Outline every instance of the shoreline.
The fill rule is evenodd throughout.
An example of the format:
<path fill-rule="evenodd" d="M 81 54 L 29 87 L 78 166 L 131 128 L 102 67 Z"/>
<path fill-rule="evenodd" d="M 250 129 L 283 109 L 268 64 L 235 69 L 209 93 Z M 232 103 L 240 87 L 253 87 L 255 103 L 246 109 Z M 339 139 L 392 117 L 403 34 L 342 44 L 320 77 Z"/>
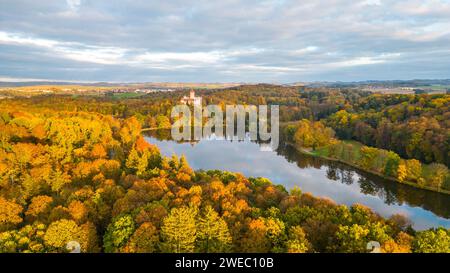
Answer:
<path fill-rule="evenodd" d="M 363 168 L 359 166 L 352 163 L 335 158 L 328 157 L 315 154 L 305 149 L 300 149 L 296 147 L 293 143 L 286 142 L 285 144 L 290 146 L 296 150 L 297 152 L 318 158 L 331 161 L 340 163 L 357 169 L 364 172 L 372 174 L 384 179 L 401 184 L 406 185 L 420 189 L 426 190 L 443 194 L 450 195 L 450 191 L 440 189 L 436 189 L 426 186 L 422 186 L 410 181 L 404 181 L 402 182 L 395 178 L 386 176 L 377 172 L 370 170 L 363 169 Z"/>
<path fill-rule="evenodd" d="M 292 147 L 296 151 L 300 153 L 318 158 L 329 161 L 336 162 L 352 167 L 359 170 L 376 176 L 380 178 L 384 179 L 401 184 L 410 186 L 419 189 L 430 191 L 447 195 L 450 195 L 450 190 L 437 189 L 427 186 L 422 186 L 410 181 L 400 181 L 395 178 L 386 176 L 380 173 L 371 170 L 367 170 L 357 165 L 350 162 L 344 161 L 340 159 L 315 154 L 306 149 L 302 148 L 302 149 L 297 148 L 294 144 L 289 142 L 285 142 L 284 144 Z M 143 132 L 159 130 L 164 129 L 164 130 L 171 129 L 171 127 L 167 128 L 162 128 L 155 127 L 151 128 L 145 128 L 140 131 Z"/>
<path fill-rule="evenodd" d="M 153 128 L 145 128 L 141 129 L 141 132 L 151 131 L 158 130 L 162 130 L 171 129 L 171 127 L 165 127 L 161 128 L 155 127 L 151 127 Z"/>

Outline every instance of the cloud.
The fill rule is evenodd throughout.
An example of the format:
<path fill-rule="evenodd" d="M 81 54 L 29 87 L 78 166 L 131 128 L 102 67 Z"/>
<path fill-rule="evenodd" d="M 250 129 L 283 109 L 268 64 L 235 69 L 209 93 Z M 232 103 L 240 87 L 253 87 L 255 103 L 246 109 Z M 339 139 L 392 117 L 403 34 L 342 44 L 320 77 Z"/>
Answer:
<path fill-rule="evenodd" d="M 32 46 L 47 49 L 52 54 L 56 54 L 63 58 L 71 59 L 76 61 L 97 63 L 98 64 L 118 64 L 120 59 L 122 58 L 126 51 L 125 49 L 110 47 L 106 47 L 87 45 L 75 42 L 62 42 L 54 40 L 35 38 L 0 31 L 0 43 L 24 46 Z"/>
<path fill-rule="evenodd" d="M 46 39 L 40 39 L 25 37 L 15 34 L 8 33 L 6 32 L 0 31 L 0 43 L 10 44 L 25 45 L 35 46 L 40 47 L 44 47 L 51 48 L 57 45 L 57 42 L 55 41 L 50 40 Z"/>
<path fill-rule="evenodd" d="M 316 46 L 309 46 L 307 47 L 295 50 L 294 49 L 291 53 L 294 55 L 302 55 L 306 53 L 317 51 L 319 48 Z"/>
<path fill-rule="evenodd" d="M 370 5 L 378 6 L 382 5 L 381 0 L 366 0 L 362 2 L 361 5 L 364 6 L 372 6 Z"/>
<path fill-rule="evenodd" d="M 356 3 L 350 0 L 319 1 L 259 0 L 241 1 L 188 1 L 184 0 L 166 1 L 83 1 L 78 0 L 58 1 L 19 1 L 5 0 L 0 15 L 0 76 L 24 78 L 49 78 L 83 80 L 94 78 L 103 81 L 182 81 L 265 81 L 348 80 L 411 78 L 427 76 L 438 78 L 449 75 L 450 65 L 450 5 L 448 1 L 431 0 L 425 1 L 369 0 Z"/>
<path fill-rule="evenodd" d="M 40 48 L 47 50 L 49 54 L 63 58 L 75 61 L 106 65 L 126 65 L 159 69 L 170 69 L 194 67 L 205 65 L 215 65 L 225 62 L 230 59 L 246 55 L 258 54 L 261 50 L 255 48 L 224 51 L 192 52 L 147 52 L 142 49 L 129 49 L 117 47 L 88 45 L 75 42 L 63 42 L 55 40 L 44 39 L 26 36 L 19 34 L 0 31 L 0 44 L 5 44 L 21 46 L 28 46 Z"/>
<path fill-rule="evenodd" d="M 81 4 L 81 0 L 66 0 L 68 6 L 70 10 L 74 11 L 78 10 L 78 9 Z"/>
<path fill-rule="evenodd" d="M 401 57 L 401 54 L 389 53 L 391 54 L 382 54 L 378 56 L 372 57 L 362 57 L 352 58 L 342 61 L 331 63 L 325 64 L 326 67 L 333 68 L 337 68 L 350 67 L 367 65 L 378 64 L 389 62 L 389 60 Z"/>

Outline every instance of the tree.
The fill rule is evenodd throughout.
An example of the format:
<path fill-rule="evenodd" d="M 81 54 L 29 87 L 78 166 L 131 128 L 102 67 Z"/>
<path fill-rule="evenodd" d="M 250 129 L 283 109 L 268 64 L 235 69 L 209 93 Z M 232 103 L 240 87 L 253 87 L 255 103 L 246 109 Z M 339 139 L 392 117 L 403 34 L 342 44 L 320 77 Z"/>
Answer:
<path fill-rule="evenodd" d="M 50 183 L 51 189 L 55 192 L 60 192 L 63 188 L 64 186 L 68 184 L 72 181 L 70 176 L 66 173 L 59 170 L 55 170 L 57 171 L 52 172 L 50 178 L 48 182 Z"/>
<path fill-rule="evenodd" d="M 383 253 L 410 253 L 411 251 L 411 244 L 413 237 L 410 235 L 404 232 L 400 232 L 397 236 L 396 240 L 390 239 L 386 241 L 382 244 L 381 249 Z"/>
<path fill-rule="evenodd" d="M 87 220 L 88 214 L 88 209 L 82 202 L 75 200 L 70 203 L 68 208 L 70 213 L 72 217 L 78 224 L 82 224 L 83 223 Z"/>
<path fill-rule="evenodd" d="M 248 226 L 248 230 L 244 236 L 241 242 L 244 252 L 279 252 L 283 251 L 284 246 L 285 234 L 285 226 L 284 222 L 279 219 L 274 218 L 270 217 L 267 218 L 263 217 L 259 217 L 258 219 L 254 219 L 249 222 Z"/>
<path fill-rule="evenodd" d="M 366 248 L 367 242 L 366 238 L 369 233 L 369 230 L 363 226 L 355 224 L 349 226 L 339 226 L 338 230 L 336 233 L 337 244 L 336 246 L 338 252 L 353 253 L 362 252 L 366 252 Z"/>
<path fill-rule="evenodd" d="M 170 120 L 167 116 L 159 115 L 158 115 L 156 119 L 157 124 L 158 128 L 165 129 L 170 128 L 171 126 Z"/>
<path fill-rule="evenodd" d="M 391 151 L 389 151 L 387 155 L 387 157 L 385 165 L 384 172 L 386 176 L 396 177 L 398 172 L 398 167 L 400 163 L 400 157 L 395 153 Z"/>
<path fill-rule="evenodd" d="M 0 197 L 0 231 L 6 230 L 13 227 L 18 224 L 22 222 L 23 218 L 19 215 L 21 214 L 23 209 L 22 206 L 12 201 L 9 201 L 2 197 Z"/>
<path fill-rule="evenodd" d="M 141 126 L 139 122 L 135 117 L 130 117 L 132 118 L 129 118 L 124 121 L 119 133 L 120 135 L 121 141 L 124 145 L 129 146 L 136 141 L 136 139 L 140 136 L 141 132 Z"/>
<path fill-rule="evenodd" d="M 193 252 L 195 247 L 195 243 L 197 236 L 197 229 L 196 224 L 197 210 L 193 208 L 187 207 L 183 207 L 179 208 L 173 208 L 170 212 L 168 216 L 163 219 L 163 224 L 161 228 L 161 235 L 163 239 L 163 250 L 166 252 L 182 253 L 185 252 Z"/>
<path fill-rule="evenodd" d="M 422 167 L 420 161 L 419 161 L 415 159 L 409 159 L 411 160 L 406 160 L 406 167 L 407 179 L 410 181 L 418 181 L 420 178 L 422 174 Z"/>
<path fill-rule="evenodd" d="M 32 198 L 30 205 L 29 205 L 27 210 L 24 214 L 33 221 L 37 219 L 44 221 L 46 221 L 49 216 L 51 209 L 51 205 L 53 201 L 53 198 L 49 196 L 41 195 L 43 196 L 37 196 Z"/>
<path fill-rule="evenodd" d="M 310 248 L 311 247 L 309 242 L 306 237 L 306 235 L 304 231 L 301 227 L 302 226 L 292 226 L 289 230 L 289 239 L 286 243 L 287 252 L 290 253 L 303 253 L 307 252 Z"/>
<path fill-rule="evenodd" d="M 116 217 L 108 227 L 104 237 L 104 242 L 105 252 L 109 253 L 116 252 L 120 252 L 121 247 L 122 247 L 126 244 L 128 240 L 133 234 L 135 230 L 135 224 L 133 218 L 129 215 L 122 216 Z"/>
<path fill-rule="evenodd" d="M 375 165 L 375 160 L 377 159 L 379 152 L 378 154 L 378 149 L 371 147 L 363 146 L 360 151 L 361 155 L 360 166 L 368 170 L 372 169 Z"/>
<path fill-rule="evenodd" d="M 418 232 L 413 241 L 413 248 L 414 252 L 425 253 L 450 253 L 450 231 L 442 228 L 432 229 L 424 231 Z"/>
<path fill-rule="evenodd" d="M 68 242 L 75 241 L 82 244 L 82 232 L 80 228 L 75 221 L 63 219 L 55 222 L 51 223 L 46 232 L 44 238 L 46 245 L 59 252 L 65 252 L 67 251 L 66 247 Z M 86 248 L 81 250 L 86 251 Z"/>
<path fill-rule="evenodd" d="M 155 252 L 158 248 L 159 240 L 159 236 L 158 231 L 155 226 L 151 223 L 145 222 L 137 229 L 131 237 L 125 249 L 126 252 L 141 253 L 151 253 Z"/>
<path fill-rule="evenodd" d="M 437 189 L 441 188 L 447 176 L 450 176 L 449 172 L 446 166 L 443 165 L 438 163 L 433 163 L 428 166 L 428 172 L 432 175 L 428 177 L 427 181 L 428 185 Z"/>
<path fill-rule="evenodd" d="M 103 145 L 98 143 L 98 144 L 93 145 L 92 150 L 90 152 L 90 156 L 95 159 L 105 158 L 107 157 L 107 153 Z"/>
<path fill-rule="evenodd" d="M 204 211 L 198 222 L 197 229 L 197 241 L 198 251 L 207 253 L 214 252 L 226 252 L 230 250 L 232 241 L 231 235 L 230 235 L 227 224 L 218 214 L 211 206 L 207 206 Z"/>
<path fill-rule="evenodd" d="M 401 182 L 403 182 L 407 176 L 407 168 L 405 164 L 401 164 L 398 166 L 397 175 L 397 179 Z"/>
<path fill-rule="evenodd" d="M 270 242 L 266 237 L 266 233 L 267 229 L 264 222 L 262 218 L 252 219 L 248 225 L 248 229 L 244 235 L 241 241 L 240 240 L 242 251 L 245 252 L 253 253 L 260 252 L 264 253 L 270 251 Z"/>
<path fill-rule="evenodd" d="M 318 147 L 327 145 L 327 144 L 331 143 L 334 136 L 334 131 L 331 129 L 326 127 L 320 122 L 313 122 L 303 119 L 298 124 L 297 130 L 294 135 L 293 139 L 296 145 L 300 147 L 308 148 L 312 147 L 314 151 Z"/>
<path fill-rule="evenodd" d="M 180 159 L 180 161 L 178 165 L 178 171 L 176 175 L 177 180 L 178 180 L 181 182 L 186 183 L 191 181 L 191 178 L 194 172 L 193 171 L 189 165 L 185 156 L 183 154 Z"/>
<path fill-rule="evenodd" d="M 148 160 L 147 153 L 143 153 L 141 156 L 136 149 L 132 149 L 127 159 L 126 163 L 126 167 L 130 169 L 138 175 L 142 175 L 146 171 L 148 164 Z"/>
<path fill-rule="evenodd" d="M 167 216 L 168 212 L 164 205 L 161 203 L 164 203 L 159 201 L 155 201 L 151 203 L 146 205 L 145 206 L 140 208 L 135 218 L 137 224 L 143 224 L 144 222 L 148 222 L 152 223 L 155 227 L 160 228 L 160 227 L 162 223 L 162 219 Z"/>
<path fill-rule="evenodd" d="M 96 253 L 100 252 L 99 242 L 97 233 L 97 229 L 95 225 L 91 222 L 86 222 L 80 226 L 81 230 L 81 235 L 82 241 L 80 242 L 82 250 L 84 248 L 86 252 L 91 253 Z"/>
<path fill-rule="evenodd" d="M 47 227 L 43 224 L 39 223 L 35 223 L 31 225 L 27 225 L 23 227 L 19 230 L 11 230 L 1 233 L 0 234 L 0 253 L 14 253 L 19 252 L 36 253 L 40 253 L 44 252 L 49 251 L 44 244 L 44 240 L 45 230 Z"/>

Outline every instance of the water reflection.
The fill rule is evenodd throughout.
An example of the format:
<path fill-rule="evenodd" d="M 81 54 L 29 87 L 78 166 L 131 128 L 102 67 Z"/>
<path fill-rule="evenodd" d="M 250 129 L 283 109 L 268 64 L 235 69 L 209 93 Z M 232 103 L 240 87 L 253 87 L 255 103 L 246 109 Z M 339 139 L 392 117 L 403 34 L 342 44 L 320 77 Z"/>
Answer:
<path fill-rule="evenodd" d="M 331 180 L 336 181 L 348 185 L 355 183 L 359 185 L 360 192 L 366 195 L 373 195 L 383 200 L 386 205 L 399 205 L 406 204 L 412 206 L 419 206 L 427 210 L 431 211 L 435 214 L 444 218 L 450 218 L 450 196 L 434 192 L 424 190 L 386 180 L 375 175 L 368 173 L 362 171 L 338 162 L 330 161 L 298 153 L 293 149 L 286 145 L 279 148 L 277 153 L 286 157 L 289 162 L 295 162 L 299 168 L 310 168 L 308 167 L 319 168 L 326 167 L 326 177 Z"/>
<path fill-rule="evenodd" d="M 206 140 L 187 142 L 177 142 L 170 140 L 170 130 L 159 130 L 149 132 L 146 140 L 159 146 L 163 154 L 167 156 L 174 154 L 185 154 L 189 162 L 194 169 L 219 169 L 240 172 L 247 176 L 262 177 L 267 177 L 275 183 L 284 185 L 288 189 L 297 184 L 304 192 L 310 192 L 317 196 L 329 197 L 339 203 L 350 205 L 354 203 L 359 203 L 369 206 L 385 217 L 396 213 L 406 214 L 414 223 L 415 229 L 422 229 L 434 226 L 441 226 L 450 227 L 450 197 L 446 195 L 414 188 L 409 186 L 389 181 L 342 164 L 298 153 L 294 148 L 281 144 L 277 151 L 261 151 L 260 144 L 247 141 Z"/>

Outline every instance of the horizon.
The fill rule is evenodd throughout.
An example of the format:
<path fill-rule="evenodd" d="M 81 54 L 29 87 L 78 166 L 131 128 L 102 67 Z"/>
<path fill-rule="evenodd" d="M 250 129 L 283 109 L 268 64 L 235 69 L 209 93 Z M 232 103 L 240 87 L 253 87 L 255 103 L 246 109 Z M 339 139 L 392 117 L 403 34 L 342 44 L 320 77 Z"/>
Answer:
<path fill-rule="evenodd" d="M 84 84 L 82 85 L 93 84 L 122 84 L 126 85 L 139 84 L 226 84 L 249 85 L 267 84 L 270 85 L 284 85 L 299 84 L 303 83 L 307 84 L 318 83 L 331 83 L 354 84 L 378 83 L 397 82 L 431 81 L 450 81 L 450 78 L 425 78 L 403 79 L 381 80 L 377 80 L 369 79 L 353 81 L 344 81 L 340 80 L 332 81 L 323 80 L 309 81 L 281 82 L 269 82 L 259 81 L 261 82 L 253 81 L 255 82 L 250 81 L 246 82 L 242 81 L 193 81 L 124 81 L 84 81 L 69 80 L 39 79 L 5 78 L 0 78 L 0 83 L 8 83 L 15 84 L 24 83 L 22 84 L 30 83 L 31 85 L 36 83 L 39 85 L 43 84 L 50 85 L 59 85 L 57 84 L 69 85 Z"/>

